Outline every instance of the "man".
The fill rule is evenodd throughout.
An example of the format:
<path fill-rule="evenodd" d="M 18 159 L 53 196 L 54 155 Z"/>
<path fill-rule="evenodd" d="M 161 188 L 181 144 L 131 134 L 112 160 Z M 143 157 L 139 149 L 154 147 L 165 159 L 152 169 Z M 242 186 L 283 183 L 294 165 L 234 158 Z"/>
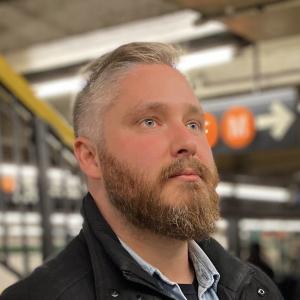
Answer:
<path fill-rule="evenodd" d="M 282 299 L 271 280 L 255 268 L 231 256 L 215 241 L 209 237 L 219 216 L 218 199 L 215 189 L 218 182 L 218 177 L 212 154 L 206 139 L 203 111 L 184 76 L 175 69 L 177 54 L 174 48 L 161 43 L 131 43 L 120 47 L 111 53 L 95 61 L 89 68 L 89 76 L 86 86 L 76 99 L 74 110 L 74 126 L 76 138 L 73 151 L 86 178 L 89 193 L 83 200 L 82 212 L 84 223 L 82 231 L 57 257 L 46 263 L 27 278 L 6 291 L 1 299 L 67 300 L 118 299 L 261 299 Z"/>
<path fill-rule="evenodd" d="M 264 259 L 262 253 L 260 244 L 257 242 L 253 242 L 250 244 L 249 251 L 250 253 L 248 258 L 247 261 L 258 267 L 262 270 L 272 279 L 274 279 L 274 272 L 272 269 Z"/>

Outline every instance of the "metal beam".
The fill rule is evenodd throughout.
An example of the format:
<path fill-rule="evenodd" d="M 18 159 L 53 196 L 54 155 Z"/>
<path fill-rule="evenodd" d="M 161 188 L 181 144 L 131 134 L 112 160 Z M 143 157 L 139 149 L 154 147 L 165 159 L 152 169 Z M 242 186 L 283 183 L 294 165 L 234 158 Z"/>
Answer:
<path fill-rule="evenodd" d="M 46 124 L 42 121 L 36 117 L 35 122 L 35 132 L 36 134 L 35 139 L 37 159 L 37 164 L 39 172 L 38 181 L 39 198 L 40 202 L 41 223 L 43 232 L 42 241 L 42 249 L 43 259 L 45 259 L 52 254 L 54 249 L 53 245 L 52 226 L 50 220 L 52 209 L 51 201 L 50 200 L 48 190 L 49 185 L 47 175 L 47 171 L 49 167 L 49 150 L 46 143 L 46 139 L 47 133 Z"/>

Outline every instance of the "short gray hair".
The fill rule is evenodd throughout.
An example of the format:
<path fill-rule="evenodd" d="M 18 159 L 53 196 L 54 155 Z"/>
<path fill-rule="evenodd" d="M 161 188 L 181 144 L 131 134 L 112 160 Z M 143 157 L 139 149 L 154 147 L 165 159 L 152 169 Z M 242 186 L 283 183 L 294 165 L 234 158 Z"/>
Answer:
<path fill-rule="evenodd" d="M 100 129 L 102 126 L 103 113 L 112 105 L 118 94 L 118 84 L 121 78 L 131 66 L 138 64 L 165 64 L 174 68 L 179 58 L 179 51 L 172 46 L 163 43 L 145 42 L 135 42 L 120 46 L 113 51 L 102 56 L 91 63 L 85 68 L 86 77 L 86 82 L 85 86 L 75 99 L 73 109 L 73 122 L 75 137 L 84 136 L 90 138 L 100 138 Z"/>

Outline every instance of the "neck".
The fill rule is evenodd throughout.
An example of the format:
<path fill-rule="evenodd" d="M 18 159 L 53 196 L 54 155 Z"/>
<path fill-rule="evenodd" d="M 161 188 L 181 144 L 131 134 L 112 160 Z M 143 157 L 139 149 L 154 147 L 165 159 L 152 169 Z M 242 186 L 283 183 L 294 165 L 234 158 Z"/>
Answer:
<path fill-rule="evenodd" d="M 193 283 L 194 273 L 193 268 L 189 262 L 188 249 L 188 242 L 173 239 L 155 234 L 146 230 L 141 230 L 127 226 L 127 233 L 123 230 L 116 235 L 123 241 L 141 257 L 147 262 L 159 270 L 171 281 L 179 283 Z"/>
<path fill-rule="evenodd" d="M 170 280 L 177 283 L 188 284 L 193 282 L 194 276 L 194 271 L 189 261 L 188 250 L 188 242 L 167 237 L 152 233 L 148 230 L 143 230 L 136 227 L 129 223 L 125 217 L 117 210 L 112 206 L 110 202 L 103 199 L 97 198 L 93 195 L 99 210 L 117 236 L 142 258 L 151 265 L 156 268 Z"/>

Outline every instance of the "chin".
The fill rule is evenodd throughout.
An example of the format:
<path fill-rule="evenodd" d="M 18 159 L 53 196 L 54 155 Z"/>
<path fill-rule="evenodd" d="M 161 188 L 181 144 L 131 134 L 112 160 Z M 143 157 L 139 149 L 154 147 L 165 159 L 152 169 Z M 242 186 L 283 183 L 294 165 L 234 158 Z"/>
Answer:
<path fill-rule="evenodd" d="M 186 191 L 178 190 L 179 189 L 175 190 L 169 191 L 168 192 L 161 195 L 162 202 L 166 204 L 167 205 L 174 206 L 174 207 L 183 205 L 189 203 L 194 196 L 194 192 L 184 190 Z"/>

